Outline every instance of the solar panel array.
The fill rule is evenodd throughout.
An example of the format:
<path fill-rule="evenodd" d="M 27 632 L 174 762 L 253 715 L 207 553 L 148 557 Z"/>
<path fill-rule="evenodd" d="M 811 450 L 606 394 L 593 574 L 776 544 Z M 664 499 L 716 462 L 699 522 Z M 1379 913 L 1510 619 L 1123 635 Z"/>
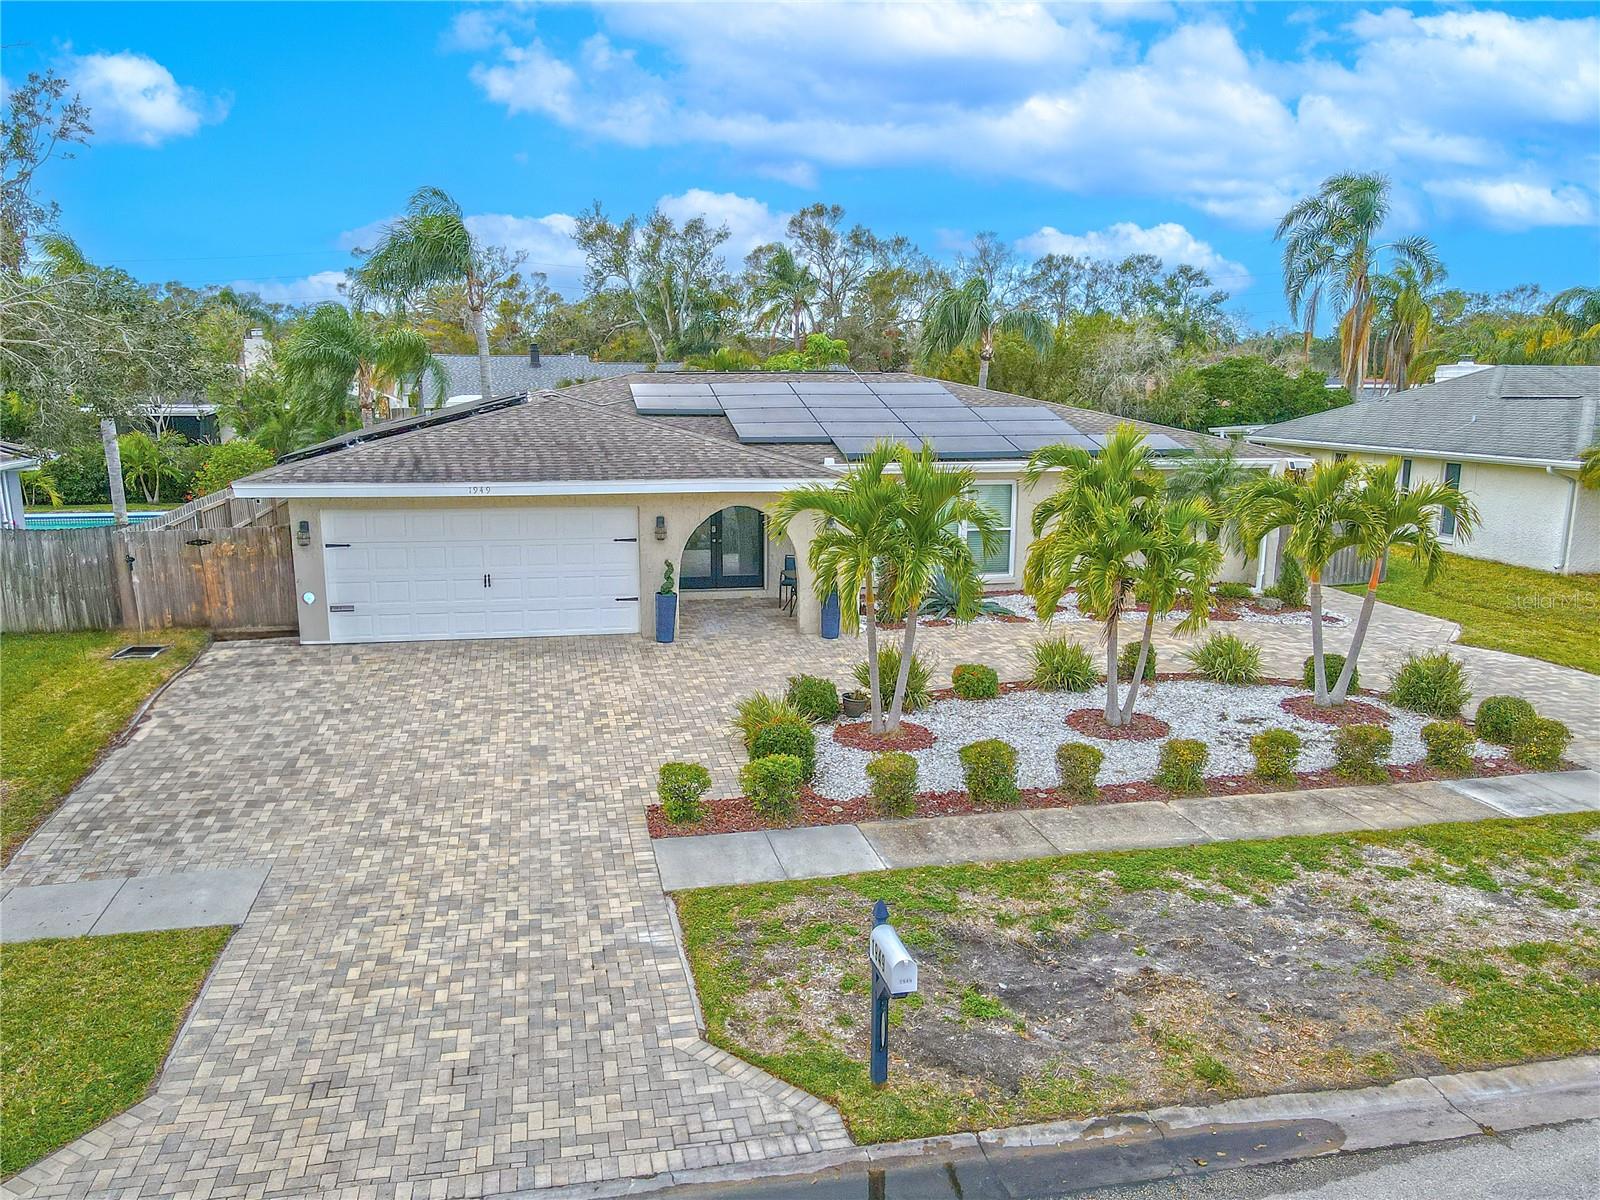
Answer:
<path fill-rule="evenodd" d="M 946 459 L 979 459 L 1024 457 L 1043 446 L 1065 442 L 1096 453 L 1104 439 L 1083 433 L 1045 406 L 969 406 L 936 381 L 877 381 L 842 379 L 793 382 L 742 381 L 630 384 L 635 406 L 641 416 L 723 415 L 731 422 L 740 441 L 747 444 L 832 443 L 846 458 L 859 458 L 882 438 L 914 446 L 927 442 Z M 1146 438 L 1155 450 L 1182 450 L 1182 445 L 1162 434 Z"/>

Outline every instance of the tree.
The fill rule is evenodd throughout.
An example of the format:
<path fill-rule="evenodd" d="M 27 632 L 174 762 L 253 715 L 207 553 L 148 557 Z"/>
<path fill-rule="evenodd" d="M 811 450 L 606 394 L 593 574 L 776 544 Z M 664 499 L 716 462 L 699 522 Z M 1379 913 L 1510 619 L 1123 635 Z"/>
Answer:
<path fill-rule="evenodd" d="M 1391 273 L 1376 277 L 1373 284 L 1377 334 L 1383 350 L 1384 377 L 1394 392 L 1405 391 L 1418 376 L 1430 374 L 1440 361 L 1434 346 L 1431 294 L 1435 284 L 1444 276 L 1443 268 L 1400 261 Z"/>
<path fill-rule="evenodd" d="M 1233 355 L 1210 364 L 1185 367 L 1175 372 L 1166 386 L 1167 391 L 1195 391 L 1197 400 L 1184 426 L 1201 430 L 1224 425 L 1271 424 L 1350 403 L 1347 393 L 1327 387 L 1321 374 L 1307 369 L 1293 375 L 1258 355 Z"/>
<path fill-rule="evenodd" d="M 932 302 L 923 318 L 922 347 L 924 356 L 947 355 L 965 347 L 976 346 L 979 356 L 978 387 L 987 389 L 996 335 L 1000 332 L 1015 333 L 1042 355 L 1049 351 L 1052 341 L 1052 331 L 1046 318 L 1036 310 L 1025 306 L 1007 307 L 995 293 L 990 282 L 983 274 L 974 272 L 961 286 L 946 290 Z"/>
<path fill-rule="evenodd" d="M 796 251 L 794 256 L 816 280 L 816 326 L 833 337 L 841 337 L 841 326 L 861 287 L 883 252 L 882 244 L 869 230 L 858 224 L 846 230 L 843 226 L 844 211 L 840 206 L 817 203 L 793 213 L 787 224 L 787 234 Z"/>
<path fill-rule="evenodd" d="M 1441 513 L 1449 512 L 1454 518 L 1457 539 L 1469 540 L 1478 517 L 1474 506 L 1454 485 L 1436 480 L 1401 486 L 1401 462 L 1395 459 L 1360 470 L 1355 516 L 1350 525 L 1354 543 L 1363 557 L 1371 557 L 1372 565 L 1362 605 L 1342 670 L 1328 701 L 1335 706 L 1344 703 L 1375 604 L 1384 562 L 1390 553 L 1398 550 L 1408 555 L 1423 569 L 1423 586 L 1431 585 L 1443 562 L 1445 553 L 1436 528 Z"/>
<path fill-rule="evenodd" d="M 799 264 L 788 247 L 780 244 L 774 247 L 764 247 L 751 254 L 753 273 L 749 303 L 754 318 L 764 330 L 774 331 L 784 323 L 789 325 L 795 351 L 805 350 L 806 319 L 812 316 L 812 308 L 819 289 L 818 281 L 809 269 Z"/>
<path fill-rule="evenodd" d="M 1581 486 L 1591 490 L 1600 490 L 1600 444 L 1586 448 L 1580 455 L 1581 464 L 1578 476 Z"/>
<path fill-rule="evenodd" d="M 55 227 L 60 207 L 53 201 L 42 203 L 34 196 L 33 180 L 37 170 L 54 157 L 65 160 L 74 157 L 72 145 L 85 145 L 94 132 L 89 123 L 90 112 L 77 95 L 67 99 L 68 83 L 51 71 L 30 73 L 22 84 L 6 91 L 7 118 L 0 136 L 0 270 L 20 275 L 25 261 L 30 237 Z"/>
<path fill-rule="evenodd" d="M 1346 461 L 1316 463 L 1307 475 L 1262 476 L 1247 483 L 1236 494 L 1234 510 L 1245 545 L 1255 547 L 1270 530 L 1286 526 L 1289 530 L 1284 549 L 1304 566 L 1309 584 L 1314 680 L 1314 703 L 1327 706 L 1329 699 L 1324 664 L 1321 577 L 1329 560 L 1339 551 L 1357 542 L 1359 529 L 1364 518 L 1356 491 L 1357 463 Z"/>
<path fill-rule="evenodd" d="M 192 486 L 195 497 L 212 494 L 229 486 L 236 480 L 273 466 L 274 458 L 270 451 L 247 440 L 240 438 L 216 446 L 202 467 L 196 472 Z"/>
<path fill-rule="evenodd" d="M 875 584 L 879 562 L 887 552 L 899 501 L 900 481 L 887 473 L 898 460 L 898 447 L 890 441 L 881 441 L 835 482 L 796 487 L 781 494 L 768 515 L 773 539 L 786 537 L 794 521 L 804 513 L 817 521 L 807 557 L 817 598 L 824 603 L 832 594 L 840 598 L 842 626 L 852 634 L 859 628 L 863 592 L 867 619 L 867 649 L 872 732 L 881 733 L 884 728 L 878 660 Z"/>
<path fill-rule="evenodd" d="M 432 381 L 436 402 L 442 404 L 447 384 L 442 368 L 427 348 L 426 340 L 414 329 L 369 313 L 330 303 L 320 306 L 283 341 L 277 356 L 285 380 L 317 419 L 338 420 L 353 387 L 362 425 L 369 426 L 376 420 L 376 398 L 381 385 L 406 379 L 427 377 Z"/>
<path fill-rule="evenodd" d="M 1209 620 L 1211 584 L 1221 564 L 1221 547 L 1216 541 L 1196 536 L 1219 516 L 1204 500 L 1175 498 L 1163 492 L 1134 510 L 1143 532 L 1132 595 L 1147 608 L 1139 652 L 1126 700 L 1120 712 L 1120 725 L 1131 722 L 1152 643 L 1155 618 L 1182 607 L 1186 614 L 1176 627 L 1178 633 L 1191 633 L 1204 627 Z M 1115 661 L 1108 663 L 1108 692 L 1115 672 Z"/>
<path fill-rule="evenodd" d="M 1255 471 L 1238 463 L 1237 443 L 1230 442 L 1224 450 L 1205 449 L 1185 460 L 1166 481 L 1165 496 L 1177 503 L 1195 502 L 1206 506 L 1201 525 L 1208 539 L 1227 549 L 1244 550 L 1239 538 L 1237 523 L 1231 512 L 1232 499 L 1237 490 L 1256 475 Z"/>
<path fill-rule="evenodd" d="M 1319 308 L 1324 298 L 1342 309 L 1339 327 L 1341 375 L 1352 398 L 1357 397 L 1366 378 L 1375 308 L 1372 277 L 1384 252 L 1419 269 L 1440 270 L 1431 240 L 1413 235 L 1382 244 L 1374 241 L 1389 213 L 1390 182 L 1385 175 L 1375 174 L 1340 174 L 1324 180 L 1317 193 L 1294 204 L 1278 223 L 1274 239 L 1284 242 L 1282 258 L 1285 292 L 1291 314 L 1298 320 L 1304 314 L 1305 345 L 1308 355 Z"/>
<path fill-rule="evenodd" d="M 763 364 L 764 370 L 793 372 L 821 370 L 831 366 L 844 364 L 849 359 L 849 347 L 842 341 L 832 339 L 821 333 L 812 333 L 805 340 L 804 349 L 781 352 L 770 357 Z"/>
<path fill-rule="evenodd" d="M 356 277 L 360 288 L 403 304 L 435 285 L 458 282 L 464 289 L 465 302 L 478 356 L 481 398 L 491 399 L 490 351 L 485 314 L 489 300 L 494 264 L 486 250 L 468 230 L 459 205 L 439 188 L 424 187 L 412 194 L 405 217 L 385 227 L 377 246 L 368 254 Z"/>
<path fill-rule="evenodd" d="M 122 435 L 118 440 L 120 461 L 126 485 L 137 489 L 147 503 L 158 503 L 167 485 L 179 483 L 184 474 L 182 462 L 183 452 L 188 443 L 176 433 L 165 432 L 154 439 L 142 431 L 135 430 Z"/>

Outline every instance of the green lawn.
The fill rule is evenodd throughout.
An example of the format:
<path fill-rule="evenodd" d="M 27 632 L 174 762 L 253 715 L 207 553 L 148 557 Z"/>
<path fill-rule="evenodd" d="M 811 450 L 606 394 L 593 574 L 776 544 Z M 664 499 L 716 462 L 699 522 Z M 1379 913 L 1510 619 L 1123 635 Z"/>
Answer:
<path fill-rule="evenodd" d="M 0 786 L 5 796 L 0 811 L 0 861 L 6 861 L 90 768 L 109 741 L 135 713 L 145 697 L 195 656 L 206 642 L 204 631 L 168 630 L 158 634 L 96 631 L 55 634 L 7 634 L 0 645 Z M 118 647 L 138 642 L 168 642 L 172 648 L 156 659 L 112 662 L 108 658 Z"/>
<path fill-rule="evenodd" d="M 1600 1050 L 1600 813 L 1087 855 L 1012 863 L 931 868 L 683 892 L 675 898 L 710 1041 L 839 1107 L 857 1141 L 876 1142 L 1245 1095 L 1359 1086 L 1433 1073 Z M 886 899 L 897 928 L 920 962 L 920 991 L 892 1005 L 890 1086 L 872 1089 L 866 1065 L 870 905 Z"/>
<path fill-rule="evenodd" d="M 1391 557 L 1386 581 L 1380 585 L 1379 600 L 1453 621 L 1462 627 L 1462 644 L 1510 652 L 1600 674 L 1600 575 L 1565 576 L 1449 554 L 1431 586 L 1424 586 L 1420 569 L 1409 558 Z M 1354 585 L 1341 589 L 1359 595 L 1365 588 Z"/>
<path fill-rule="evenodd" d="M 39 505 L 26 505 L 24 512 L 44 514 L 59 513 L 108 512 L 112 510 L 109 502 L 90 504 L 80 504 L 53 506 L 47 504 Z M 128 510 L 137 512 L 150 511 L 165 511 L 179 506 L 183 501 L 175 501 L 159 503 L 149 503 L 129 501 L 127 505 Z"/>
<path fill-rule="evenodd" d="M 159 1070 L 188 1009 L 232 931 L 226 927 L 108 936 L 40 940 L 0 946 L 0 977 L 4 986 L 4 1004 L 0 1008 L 0 1175 L 10 1175 L 88 1131 L 143 1098 Z"/>

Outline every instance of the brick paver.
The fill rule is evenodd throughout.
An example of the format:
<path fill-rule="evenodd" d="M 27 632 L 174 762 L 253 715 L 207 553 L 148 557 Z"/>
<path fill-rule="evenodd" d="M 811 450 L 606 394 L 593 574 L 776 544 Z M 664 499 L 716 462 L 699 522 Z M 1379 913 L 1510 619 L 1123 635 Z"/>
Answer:
<path fill-rule="evenodd" d="M 802 669 L 843 679 L 860 646 L 802 637 L 765 602 L 726 601 L 695 606 L 677 644 L 663 647 L 626 637 L 326 648 L 262 642 L 213 645 L 162 698 L 139 733 L 78 790 L 4 871 L 5 887 L 233 866 L 270 869 L 251 915 L 226 949 L 151 1099 L 11 1183 L 39 1195 L 196 1196 L 332 1194 L 475 1195 L 744 1161 L 842 1144 L 846 1137 L 832 1110 L 702 1043 L 642 818 L 660 762 L 681 757 L 708 762 L 721 790 L 731 790 L 742 755 L 726 724 L 736 699 Z M 1036 626 L 990 624 L 928 631 L 918 641 L 942 675 L 960 661 L 990 661 L 1008 678 L 1023 675 Z M 1388 609 L 1363 655 L 1363 678 L 1376 682 L 1405 651 L 1448 641 L 1449 623 Z M 1595 722 L 1600 681 L 1552 667 L 1528 688 Z M 1269 672 L 1292 671 L 1306 652 L 1304 629 L 1233 626 L 1263 644 Z M 1492 690 L 1518 690 L 1522 660 L 1478 666 Z M 1165 667 L 1178 665 L 1173 638 L 1160 635 Z"/>

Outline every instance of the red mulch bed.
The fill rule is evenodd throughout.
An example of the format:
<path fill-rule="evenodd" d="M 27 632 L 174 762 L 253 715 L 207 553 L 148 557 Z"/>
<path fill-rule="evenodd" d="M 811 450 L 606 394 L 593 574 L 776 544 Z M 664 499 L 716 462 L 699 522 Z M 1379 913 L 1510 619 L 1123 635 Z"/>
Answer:
<path fill-rule="evenodd" d="M 1280 702 L 1280 707 L 1285 711 L 1304 719 L 1327 725 L 1344 726 L 1359 724 L 1387 725 L 1391 718 L 1391 714 L 1376 706 L 1348 699 L 1340 706 L 1333 707 L 1316 705 L 1313 695 L 1307 694 L 1287 698 Z"/>
<path fill-rule="evenodd" d="M 658 804 L 647 809 L 647 823 L 652 839 L 781 828 L 856 823 L 880 819 L 867 795 L 838 802 L 815 794 L 808 789 L 803 790 L 798 817 L 789 823 L 774 823 L 757 814 L 743 797 L 707 801 L 703 821 L 689 825 L 674 825 L 666 821 Z M 1096 801 L 1084 801 L 1060 796 L 1054 788 L 1022 788 L 1020 808 L 1037 809 L 1174 799 L 1175 795 L 1145 780 L 1099 787 Z M 1250 795 L 1349 786 L 1349 782 L 1330 770 L 1299 773 L 1292 782 L 1272 783 L 1248 774 L 1207 778 L 1204 782 L 1206 796 Z M 1528 771 L 1508 757 L 1500 760 L 1474 759 L 1473 769 L 1465 774 L 1441 772 L 1423 762 L 1387 768 L 1391 782 L 1398 783 L 1515 775 Z M 919 793 L 915 817 L 902 819 L 917 819 L 996 811 L 985 806 L 975 805 L 964 791 Z M 1564 763 L 1562 769 L 1576 769 L 1576 764 Z"/>
<path fill-rule="evenodd" d="M 1140 741 L 1161 739 L 1170 733 L 1170 725 L 1152 715 L 1135 712 L 1129 724 L 1118 726 L 1108 724 L 1102 710 L 1093 708 L 1082 708 L 1070 712 L 1065 719 L 1065 724 L 1077 732 L 1098 740 L 1113 741 Z"/>
<path fill-rule="evenodd" d="M 938 738 L 929 729 L 912 722 L 902 720 L 896 730 L 880 734 L 873 734 L 870 721 L 835 725 L 832 739 L 844 747 L 870 752 L 922 750 L 933 746 Z"/>

